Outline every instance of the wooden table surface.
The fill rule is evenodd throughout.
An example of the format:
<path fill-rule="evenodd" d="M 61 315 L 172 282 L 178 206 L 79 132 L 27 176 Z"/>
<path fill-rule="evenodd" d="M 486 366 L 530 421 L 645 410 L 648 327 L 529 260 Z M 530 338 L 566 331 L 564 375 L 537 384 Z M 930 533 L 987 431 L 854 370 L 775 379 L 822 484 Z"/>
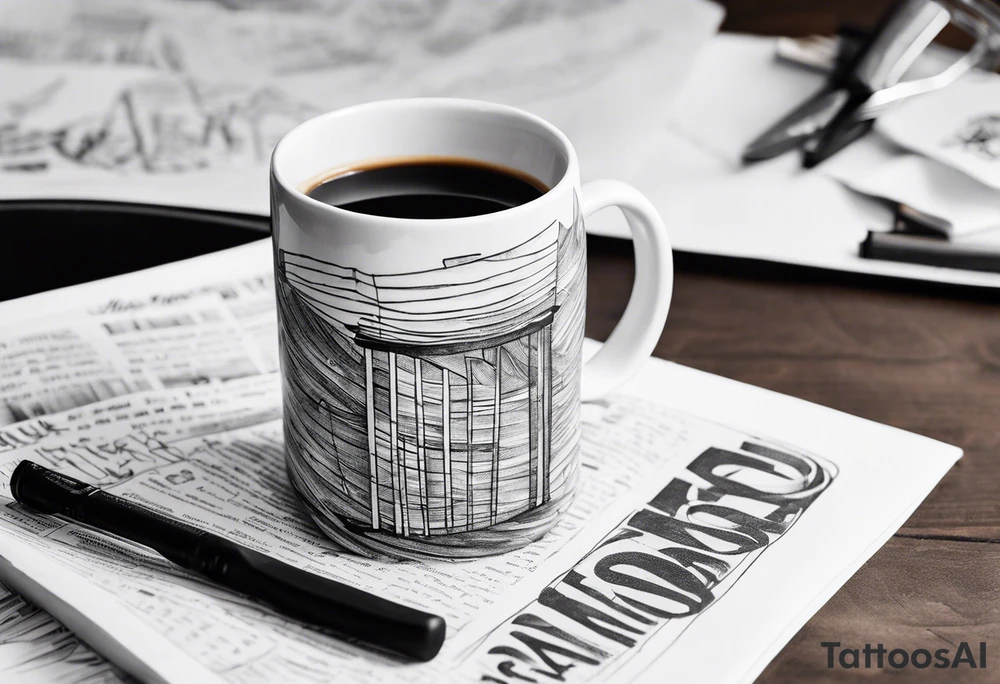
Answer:
<path fill-rule="evenodd" d="M 895 675 L 892 681 L 940 682 L 1000 682 L 1000 371 L 1000 294 L 841 276 L 825 272 L 679 254 L 672 309 L 655 355 L 692 367 L 787 394 L 960 446 L 965 455 L 900 530 L 807 624 L 758 679 L 759 683 L 843 682 Z M 722 3 L 730 6 L 724 30 L 793 35 L 832 32 L 842 19 L 870 26 L 886 3 L 866 1 L 745 0 Z M 828 670 L 824 640 L 861 648 L 868 643 L 909 650 L 951 648 L 962 642 L 988 642 L 987 669 Z M 630 294 L 633 264 L 630 243 L 591 237 L 587 335 L 604 340 L 618 319 Z"/>

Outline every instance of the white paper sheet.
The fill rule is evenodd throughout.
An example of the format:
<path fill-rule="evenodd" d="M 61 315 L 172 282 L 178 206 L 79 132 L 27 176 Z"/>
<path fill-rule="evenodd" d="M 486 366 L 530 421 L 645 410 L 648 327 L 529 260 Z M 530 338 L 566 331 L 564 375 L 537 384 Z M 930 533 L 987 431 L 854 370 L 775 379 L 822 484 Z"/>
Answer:
<path fill-rule="evenodd" d="M 975 71 L 948 87 L 904 102 L 877 121 L 878 130 L 902 146 L 957 169 L 1000 192 L 1000 75 L 991 72 Z"/>
<path fill-rule="evenodd" d="M 513 682 L 509 669 L 546 668 L 540 644 L 549 642 L 567 681 L 626 681 L 673 676 L 720 682 L 751 680 L 808 617 L 898 525 L 960 455 L 959 449 L 782 396 L 657 360 L 651 362 L 619 395 L 584 409 L 582 488 L 569 514 L 546 539 L 513 554 L 471 563 L 387 564 L 342 555 L 319 534 L 298 505 L 283 475 L 277 377 L 269 373 L 215 384 L 159 389 L 81 406 L 0 429 L 0 438 L 20 448 L 0 453 L 0 480 L 6 480 L 13 463 L 25 456 L 165 510 L 290 562 L 447 616 L 451 634 L 439 659 L 425 665 L 410 665 L 302 628 L 245 599 L 213 587 L 132 544 L 9 505 L 0 508 L 0 574 L 71 624 L 88 626 L 111 655 L 164 681 L 328 681 L 333 674 L 347 680 L 465 681 L 486 676 Z M 140 302 L 170 300 L 171 283 L 182 283 L 185 293 L 221 290 L 218 274 L 265 276 L 270 267 L 269 244 L 265 241 L 216 255 L 1 305 L 3 322 L 29 317 L 63 323 L 66 311 L 96 311 L 112 299 Z M 647 518 L 681 531 L 702 524 L 698 538 L 716 544 L 737 513 L 753 523 L 740 538 L 757 540 L 742 554 L 712 552 L 686 537 L 649 533 L 592 550 L 618 528 L 637 529 L 632 516 L 643 509 Z M 561 607 L 611 612 L 622 619 L 610 634 L 553 610 L 549 588 L 569 598 Z M 642 599 L 626 560 L 659 558 L 647 592 L 648 609 L 636 620 L 620 610 L 637 608 L 621 598 Z M 700 600 L 688 616 L 664 617 L 682 605 L 669 599 L 671 587 L 701 583 Z M 738 481 L 762 489 L 783 484 L 785 513 L 763 524 L 779 500 L 733 488 Z M 599 594 L 588 595 L 566 584 L 574 567 Z M 503 655 L 516 651 L 524 658 L 507 667 Z M 715 456 L 735 462 L 706 470 Z M 776 480 L 767 471 L 797 465 Z M 761 446 L 787 454 L 776 463 Z M 717 656 L 718 643 L 728 643 L 725 659 Z M 611 577 L 608 564 L 626 574 Z"/>
<path fill-rule="evenodd" d="M 25 445 L 33 437 L 28 433 L 3 428 L 21 418 L 40 416 L 140 389 L 164 386 L 163 377 L 174 376 L 169 384 L 220 383 L 229 364 L 211 363 L 228 357 L 242 360 L 238 375 L 274 371 L 277 364 L 273 286 L 269 265 L 270 245 L 266 241 L 229 251 L 224 273 L 205 272 L 196 262 L 164 273 L 152 269 L 141 276 L 144 287 L 104 289 L 102 282 L 78 287 L 78 293 L 94 292 L 87 305 L 66 315 L 61 293 L 3 303 L 4 323 L 0 330 L 0 453 Z M 67 684 L 100 684 L 131 680 L 62 625 L 15 594 L 0 589 L 0 681 L 16 684 L 49 681 Z M 99 645 L 146 679 L 155 675 L 113 639 L 103 638 L 84 615 L 62 615 L 64 623 L 75 626 L 81 619 L 87 627 L 87 642 Z M 165 322 L 194 313 L 199 334 L 184 335 L 184 325 L 164 326 Z M 199 365 L 209 373 L 160 375 L 156 370 L 187 368 Z M 17 582 L 38 591 L 37 582 L 9 567 Z M 164 358 L 161 353 L 171 348 L 185 353 Z M 214 339 L 231 352 L 221 355 Z"/>
<path fill-rule="evenodd" d="M 155 294 L 147 298 L 117 297 L 54 319 L 50 317 L 23 321 L 0 332 L 0 426 L 113 397 L 151 389 L 215 383 L 277 370 L 278 364 L 274 326 L 273 283 L 268 272 L 216 284 L 201 289 Z"/>
<path fill-rule="evenodd" d="M 823 165 L 810 171 L 801 169 L 799 153 L 788 153 L 775 159 L 745 167 L 737 163 L 743 146 L 821 86 L 824 75 L 775 60 L 775 39 L 734 34 L 720 34 L 703 48 L 686 82 L 673 103 L 668 127 L 646 143 L 647 158 L 627 179 L 648 195 L 663 216 L 675 249 L 698 253 L 746 258 L 884 276 L 988 287 L 1000 287 L 1000 275 L 859 258 L 859 247 L 868 230 L 889 230 L 893 219 L 889 204 L 852 192 L 824 173 Z M 599 215 L 587 223 L 588 232 L 616 237 L 628 237 L 628 229 L 621 216 Z M 857 153 L 880 143 L 871 135 L 853 144 L 846 153 Z M 973 237 L 994 240 L 992 234 Z"/>
<path fill-rule="evenodd" d="M 860 193 L 906 205 L 933 219 L 935 225 L 949 236 L 960 237 L 1000 227 L 1000 191 L 976 180 L 962 171 L 931 158 L 906 151 L 875 133 L 866 145 L 852 145 L 825 162 L 819 170 Z"/>
<path fill-rule="evenodd" d="M 702 0 L 597 2 L 510 0 L 489 3 L 377 2 L 350 0 L 327 5 L 322 13 L 227 9 L 228 3 L 90 0 L 11 0 L 0 7 L 0 199 L 40 198 L 107 199 L 268 215 L 267 162 L 274 143 L 295 124 L 321 112 L 376 99 L 422 96 L 457 96 L 491 100 L 523 107 L 554 122 L 574 140 L 586 176 L 621 176 L 630 170 L 701 45 L 713 34 L 723 14 L 718 6 Z"/>
<path fill-rule="evenodd" d="M 54 682 L 60 684 L 117 684 L 127 681 L 127 675 L 80 641 L 73 632 L 52 619 L 46 612 L 27 602 L 17 594 L 0 585 L 0 675 L 6 684 L 36 684 L 40 682 Z"/>

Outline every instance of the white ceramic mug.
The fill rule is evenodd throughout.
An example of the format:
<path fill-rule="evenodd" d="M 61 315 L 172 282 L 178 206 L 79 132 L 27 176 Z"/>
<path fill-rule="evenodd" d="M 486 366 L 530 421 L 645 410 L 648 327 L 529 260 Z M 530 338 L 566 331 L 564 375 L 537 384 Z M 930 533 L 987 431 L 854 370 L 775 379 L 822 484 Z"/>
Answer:
<path fill-rule="evenodd" d="M 652 352 L 666 319 L 672 288 L 672 256 L 664 224 L 650 202 L 630 185 L 608 179 L 580 185 L 577 154 L 566 136 L 548 122 L 508 106 L 454 99 L 414 99 L 370 103 L 321 115 L 295 128 L 276 146 L 271 163 L 272 216 L 283 384 L 286 457 L 291 481 L 324 531 L 346 547 L 370 556 L 465 558 L 504 552 L 543 536 L 571 502 L 579 465 L 580 402 L 600 398 L 628 379 Z M 459 158 L 506 168 L 539 180 L 549 190 L 528 203 L 490 214 L 436 220 L 391 218 L 352 212 L 312 199 L 305 192 L 331 170 L 380 160 L 427 156 Z M 637 270 L 632 295 L 621 321 L 596 356 L 582 364 L 586 286 L 585 217 L 608 206 L 621 207 L 632 229 Z"/>

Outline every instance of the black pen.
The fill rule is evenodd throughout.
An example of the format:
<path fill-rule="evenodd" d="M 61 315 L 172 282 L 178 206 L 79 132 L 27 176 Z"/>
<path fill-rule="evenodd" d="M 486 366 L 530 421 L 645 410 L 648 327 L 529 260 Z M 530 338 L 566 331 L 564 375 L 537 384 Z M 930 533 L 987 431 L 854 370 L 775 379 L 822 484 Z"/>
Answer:
<path fill-rule="evenodd" d="M 884 260 L 976 271 L 993 272 L 1000 272 L 1000 245 L 989 244 L 957 243 L 942 238 L 894 232 L 885 233 L 870 231 L 860 247 L 860 256 L 867 259 Z"/>
<path fill-rule="evenodd" d="M 23 460 L 12 473 L 10 481 L 11 492 L 17 501 L 40 512 L 63 516 L 149 547 L 180 566 L 203 575 L 229 588 L 268 603 L 283 614 L 421 661 L 429 661 L 437 655 L 445 638 L 446 626 L 443 618 L 395 603 L 364 591 L 309 573 L 220 537 L 31 462 Z"/>

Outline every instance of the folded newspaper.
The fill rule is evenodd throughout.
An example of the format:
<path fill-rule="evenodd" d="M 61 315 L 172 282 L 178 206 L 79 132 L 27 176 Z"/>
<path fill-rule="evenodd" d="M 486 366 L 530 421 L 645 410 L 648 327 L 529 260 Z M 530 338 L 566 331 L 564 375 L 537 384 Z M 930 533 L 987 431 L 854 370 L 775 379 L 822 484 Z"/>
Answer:
<path fill-rule="evenodd" d="M 0 681 L 123 682 L 130 675 L 163 682 L 454 681 L 519 682 L 752 681 L 818 608 L 892 535 L 961 455 L 957 448 L 790 398 L 656 359 L 610 400 L 584 406 L 581 485 L 573 506 L 550 535 L 519 551 L 472 562 L 378 562 L 344 553 L 322 535 L 296 498 L 285 474 L 269 241 L 265 241 L 192 260 L 0 305 L 0 579 L 70 628 L 83 641 L 12 593 L 0 599 Z M 417 665 L 334 638 L 188 573 L 139 545 L 57 518 L 33 513 L 9 499 L 9 473 L 21 459 L 30 459 L 215 532 L 302 568 L 446 617 L 450 633 L 438 658 Z"/>

